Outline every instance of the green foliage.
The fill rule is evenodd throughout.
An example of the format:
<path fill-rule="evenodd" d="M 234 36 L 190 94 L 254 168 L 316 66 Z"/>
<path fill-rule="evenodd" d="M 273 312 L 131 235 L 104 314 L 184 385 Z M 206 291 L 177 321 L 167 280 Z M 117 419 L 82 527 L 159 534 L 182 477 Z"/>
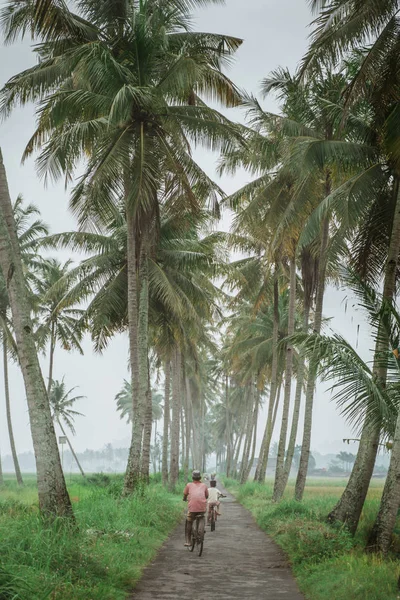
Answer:
<path fill-rule="evenodd" d="M 180 497 L 170 494 L 158 484 L 152 484 L 129 498 L 121 499 L 122 477 L 97 474 L 85 481 L 74 477 L 69 486 L 78 528 L 72 528 L 61 520 L 50 526 L 45 525 L 38 513 L 37 505 L 31 503 L 31 492 L 36 487 L 33 479 L 21 490 L 7 481 L 6 491 L 0 491 L 0 554 L 1 558 L 0 585 L 0 600 L 44 600 L 47 596 L 58 599 L 77 598 L 81 600 L 124 600 L 139 577 L 142 569 L 153 557 L 158 548 L 177 522 L 182 512 Z"/>

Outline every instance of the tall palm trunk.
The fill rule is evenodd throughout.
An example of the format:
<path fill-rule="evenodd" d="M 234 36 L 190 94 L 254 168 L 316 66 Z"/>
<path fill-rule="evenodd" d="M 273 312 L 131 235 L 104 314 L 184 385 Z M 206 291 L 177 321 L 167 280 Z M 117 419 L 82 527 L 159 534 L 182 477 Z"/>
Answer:
<path fill-rule="evenodd" d="M 142 232 L 142 240 L 140 256 L 139 271 L 140 290 L 139 297 L 138 329 L 139 371 L 139 401 L 138 412 L 141 416 L 141 430 L 143 433 L 143 437 L 141 461 L 141 477 L 148 481 L 149 477 L 151 437 L 152 423 L 152 401 L 150 385 L 149 363 L 148 348 L 149 344 L 148 335 L 149 311 L 149 286 L 148 263 L 149 241 L 149 227 Z"/>
<path fill-rule="evenodd" d="M 347 486 L 341 498 L 329 516 L 329 520 L 344 522 L 352 533 L 356 531 L 372 475 L 379 446 L 380 434 L 380 425 L 371 426 L 367 415 L 364 425 L 357 455 Z M 386 548 L 388 536 L 391 529 L 393 516 L 397 500 L 399 471 L 396 471 L 398 464 L 398 448 L 396 443 L 396 451 L 393 446 L 392 453 L 391 466 L 385 487 L 371 543 Z M 384 276 L 383 302 L 392 303 L 394 297 L 396 285 L 396 277 L 400 248 L 400 181 L 398 176 L 394 183 L 393 192 L 395 199 L 395 207 L 387 259 Z M 382 363 L 381 354 L 387 352 L 389 343 L 388 334 L 382 320 L 379 326 L 374 359 L 373 372 L 385 385 L 387 375 L 386 368 Z"/>
<path fill-rule="evenodd" d="M 132 434 L 124 485 L 123 495 L 127 495 L 133 492 L 140 475 L 140 464 L 142 440 L 142 429 L 141 416 L 139 410 L 139 355 L 138 332 L 138 296 L 136 246 L 135 224 L 135 220 L 128 204 L 126 207 L 127 231 L 127 281 L 128 319 L 130 362 L 133 412 L 132 425 Z M 126 191 L 127 197 L 129 192 L 129 186 Z"/>
<path fill-rule="evenodd" d="M 165 369 L 164 367 L 165 377 L 164 406 L 163 438 L 162 457 L 162 481 L 163 485 L 167 485 L 168 481 L 168 452 L 169 432 L 170 410 L 170 380 L 171 368 L 170 359 L 168 358 L 165 363 Z"/>
<path fill-rule="evenodd" d="M 294 455 L 295 448 L 298 429 L 299 418 L 300 414 L 301 399 L 304 380 L 305 368 L 305 357 L 303 353 L 299 358 L 296 389 L 290 437 L 287 452 L 283 477 L 283 489 L 285 490 L 289 478 Z M 304 303 L 303 332 L 307 333 L 308 329 L 310 306 L 309 300 L 305 296 Z"/>
<path fill-rule="evenodd" d="M 185 435 L 186 439 L 185 448 L 184 473 L 184 479 L 185 483 L 188 480 L 189 468 L 190 439 L 191 435 L 191 420 L 190 416 L 191 410 L 191 395 L 190 382 L 187 376 L 185 376 L 185 388 L 186 392 L 185 396 Z"/>
<path fill-rule="evenodd" d="M 66 439 L 70 450 L 77 465 L 83 477 L 85 477 L 86 476 L 81 465 L 77 456 L 73 448 L 69 438 L 66 433 L 64 428 L 58 416 L 57 419 L 57 423 L 63 435 Z"/>
<path fill-rule="evenodd" d="M 232 473 L 235 478 L 237 477 L 237 471 L 240 453 L 241 445 L 242 447 L 243 436 L 244 434 L 242 429 L 241 428 L 237 441 L 236 447 L 236 451 L 234 457 Z"/>
<path fill-rule="evenodd" d="M 49 371 L 47 391 L 48 396 L 50 397 L 50 393 L 52 385 L 53 378 L 53 374 L 54 358 L 55 349 L 56 325 L 52 319 L 51 328 L 50 341 L 49 364 Z"/>
<path fill-rule="evenodd" d="M 278 360 L 278 346 L 279 324 L 280 319 L 279 312 L 279 298 L 278 275 L 278 267 L 276 264 L 274 273 L 273 312 L 274 316 L 273 321 L 272 350 L 272 363 L 271 382 L 269 403 L 267 420 L 260 452 L 261 462 L 256 478 L 259 483 L 263 483 L 265 480 L 270 446 L 273 428 L 273 414 L 275 402 L 277 394 Z"/>
<path fill-rule="evenodd" d="M 150 472 L 151 439 L 153 419 L 152 400 L 149 363 L 147 346 L 148 342 L 146 338 L 146 350 L 147 362 L 146 369 L 147 385 L 145 395 L 144 420 L 143 433 L 143 442 L 141 462 L 141 475 L 144 481 L 149 482 Z M 146 329 L 147 327 L 147 321 L 146 323 Z"/>
<path fill-rule="evenodd" d="M 285 487 L 285 478 L 284 473 L 286 444 L 289 419 L 289 413 L 291 394 L 293 367 L 293 346 L 289 341 L 286 348 L 286 358 L 285 381 L 283 409 L 277 459 L 275 477 L 273 496 L 273 501 L 278 502 L 282 497 Z M 296 261 L 295 250 L 290 260 L 290 279 L 289 302 L 288 327 L 288 337 L 293 336 L 295 325 L 296 278 Z"/>
<path fill-rule="evenodd" d="M 8 429 L 10 444 L 11 451 L 18 485 L 23 485 L 23 480 L 19 464 L 18 457 L 16 450 L 12 423 L 10 399 L 9 390 L 8 367 L 7 347 L 7 343 L 6 332 L 3 332 L 3 360 L 4 382 L 5 393 L 6 409 L 6 413 Z"/>
<path fill-rule="evenodd" d="M 64 478 L 46 389 L 38 358 L 30 312 L 27 290 L 23 273 L 22 263 L 13 213 L 2 156 L 0 151 L 0 264 L 7 287 L 15 330 L 18 354 L 24 381 L 28 405 L 29 417 L 36 462 L 39 505 L 41 512 L 50 516 L 73 516 L 72 509 Z"/>
<path fill-rule="evenodd" d="M 301 501 L 303 496 L 307 475 L 309 460 L 311 441 L 313 402 L 319 359 L 318 350 L 316 347 L 312 356 L 310 362 L 305 401 L 305 407 L 304 428 L 299 468 L 296 481 L 295 490 L 295 496 L 296 500 Z M 320 252 L 317 287 L 315 316 L 314 317 L 314 333 L 319 334 L 321 330 L 323 303 L 325 289 L 327 258 L 327 251 L 329 239 L 329 215 L 326 215 L 322 224 L 322 232 L 320 246 Z M 330 174 L 327 174 L 326 188 L 327 196 L 330 190 Z"/>
<path fill-rule="evenodd" d="M 173 490 L 178 481 L 179 473 L 179 453 L 180 407 L 180 403 L 179 399 L 180 391 L 181 366 L 180 351 L 176 348 L 172 362 L 172 411 L 171 434 L 171 446 L 170 469 L 170 475 L 169 486 L 171 490 Z"/>
<path fill-rule="evenodd" d="M 249 460 L 248 461 L 245 473 L 243 478 L 245 483 L 248 479 L 254 463 L 256 446 L 257 436 L 258 417 L 259 405 L 259 394 L 258 389 L 255 393 L 255 400 L 253 413 L 252 426 L 252 446 Z"/>
<path fill-rule="evenodd" d="M 230 477 L 231 470 L 232 454 L 231 426 L 231 421 L 229 407 L 229 378 L 226 374 L 225 381 L 225 400 L 226 422 L 226 446 L 227 450 L 226 455 L 226 476 Z"/>
<path fill-rule="evenodd" d="M 249 396 L 248 400 L 249 404 L 248 409 L 246 431 L 245 444 L 242 459 L 240 477 L 240 483 L 244 484 L 247 480 L 247 475 L 249 459 L 250 451 L 252 442 L 253 426 L 254 399 L 253 385 L 250 386 L 249 392 Z"/>

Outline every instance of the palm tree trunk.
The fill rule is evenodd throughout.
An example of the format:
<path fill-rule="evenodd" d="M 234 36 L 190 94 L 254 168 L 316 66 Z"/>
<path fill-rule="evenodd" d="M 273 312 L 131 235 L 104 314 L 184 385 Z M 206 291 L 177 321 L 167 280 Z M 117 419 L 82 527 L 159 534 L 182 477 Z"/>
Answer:
<path fill-rule="evenodd" d="M 57 416 L 57 424 L 58 424 L 63 435 L 66 439 L 70 450 L 77 465 L 83 477 L 85 477 L 86 476 L 80 463 L 78 458 L 66 433 L 59 418 Z"/>
<path fill-rule="evenodd" d="M 274 276 L 274 291 L 273 295 L 274 313 L 272 344 L 272 361 L 271 382 L 269 403 L 267 420 L 260 452 L 261 463 L 257 475 L 257 482 L 264 483 L 265 481 L 269 450 L 273 429 L 273 413 L 277 392 L 278 362 L 278 346 L 279 324 L 280 319 L 279 312 L 279 296 L 278 267 L 276 264 Z"/>
<path fill-rule="evenodd" d="M 171 434 L 171 445 L 170 468 L 170 473 L 169 486 L 171 490 L 174 490 L 176 483 L 177 485 L 179 474 L 179 427 L 180 408 L 179 397 L 179 387 L 181 371 L 180 366 L 180 353 L 178 349 L 176 349 L 172 361 L 172 411 Z"/>
<path fill-rule="evenodd" d="M 245 444 L 242 459 L 241 469 L 240 476 L 240 483 L 244 484 L 247 480 L 246 474 L 247 474 L 249 458 L 252 440 L 253 426 L 254 398 L 253 389 L 251 385 L 249 392 L 249 396 L 248 400 L 249 402 L 247 420 L 246 431 Z"/>
<path fill-rule="evenodd" d="M 186 443 L 185 450 L 184 473 L 184 479 L 185 483 L 188 479 L 189 471 L 189 455 L 190 449 L 191 427 L 191 421 L 190 417 L 191 409 L 191 397 L 190 382 L 187 376 L 185 376 L 185 386 L 186 390 L 185 403 L 185 412 L 186 410 L 185 418 L 185 422 L 186 430 L 185 428 Z"/>
<path fill-rule="evenodd" d="M 225 400 L 226 422 L 226 447 L 227 451 L 226 466 L 226 476 L 230 477 L 231 470 L 232 454 L 231 426 L 231 421 L 229 407 L 229 379 L 227 374 L 225 380 Z"/>
<path fill-rule="evenodd" d="M 3 332 L 3 359 L 4 381 L 5 392 L 6 410 L 6 414 L 8 429 L 10 444 L 11 451 L 18 485 L 23 485 L 23 481 L 19 464 L 18 457 L 16 450 L 12 423 L 11 412 L 10 398 L 9 391 L 8 368 L 7 349 L 7 343 L 6 332 Z"/>
<path fill-rule="evenodd" d="M 49 371 L 47 391 L 48 396 L 50 397 L 50 393 L 53 379 L 53 367 L 54 363 L 55 343 L 55 325 L 54 321 L 52 321 L 51 326 L 50 344 L 49 363 Z"/>
<path fill-rule="evenodd" d="M 299 358 L 296 389 L 294 406 L 291 431 L 290 436 L 286 458 L 283 479 L 283 489 L 285 490 L 289 477 L 292 465 L 297 436 L 301 402 L 302 390 L 304 381 L 305 367 L 305 357 L 303 353 Z M 303 332 L 307 334 L 308 330 L 309 314 L 310 309 L 308 300 L 305 297 L 304 306 Z"/>
<path fill-rule="evenodd" d="M 163 438 L 162 459 L 162 481 L 163 485 L 167 485 L 168 481 L 168 452 L 169 432 L 170 410 L 170 382 L 171 366 L 169 358 L 165 361 L 165 381 L 164 404 Z"/>
<path fill-rule="evenodd" d="M 339 502 L 329 516 L 329 520 L 345 522 L 352 533 L 356 531 L 372 475 L 379 446 L 380 434 L 380 425 L 370 426 L 367 413 L 356 459 L 346 488 Z M 370 539 L 369 544 L 386 552 L 389 546 L 394 524 L 399 506 L 398 502 L 400 469 L 400 436 L 399 431 L 400 421 L 399 418 L 396 425 L 395 440 L 392 450 L 390 465 L 378 514 Z M 396 201 L 387 260 L 385 267 L 383 298 L 384 303 L 391 304 L 395 295 L 396 277 L 400 248 L 400 179 L 396 177 L 393 190 Z M 382 319 L 379 326 L 374 359 L 373 371 L 382 383 L 386 384 L 387 372 L 386 366 L 382 362 L 382 354 L 387 352 L 389 344 L 388 334 Z"/>
<path fill-rule="evenodd" d="M 129 452 L 124 485 L 123 495 L 128 495 L 132 493 L 140 477 L 140 464 L 142 441 L 142 427 L 141 416 L 139 412 L 139 355 L 138 332 L 138 300 L 137 269 L 135 224 L 135 220 L 129 207 L 126 207 L 127 231 L 127 272 L 128 288 L 127 292 L 128 306 L 128 319 L 130 363 L 132 394 L 133 411 L 131 444 Z M 129 189 L 129 184 L 127 183 L 126 194 L 128 197 Z"/>
<path fill-rule="evenodd" d="M 295 490 L 295 499 L 300 502 L 303 496 L 308 469 L 311 441 L 313 403 L 319 358 L 317 349 L 316 347 L 310 361 L 309 372 L 306 391 L 305 404 L 304 428 L 299 468 L 296 481 Z M 326 215 L 322 225 L 322 229 L 317 286 L 316 305 L 314 320 L 314 333 L 319 334 L 321 330 L 323 303 L 325 289 L 327 258 L 327 251 L 329 239 L 329 215 Z M 330 176 L 328 173 L 326 186 L 327 196 L 330 189 Z"/>
<path fill-rule="evenodd" d="M 236 478 L 237 476 L 237 469 L 239 458 L 243 437 L 243 431 L 242 429 L 240 433 L 238 436 L 236 445 L 236 449 L 234 457 L 232 473 L 233 477 Z"/>
<path fill-rule="evenodd" d="M 283 409 L 279 442 L 273 496 L 273 501 L 278 502 L 282 496 L 286 485 L 284 476 L 285 456 L 287 433 L 289 421 L 289 413 L 291 394 L 293 367 L 293 345 L 289 342 L 286 349 L 286 358 L 285 381 Z M 290 279 L 289 302 L 288 327 L 288 337 L 293 336 L 295 325 L 296 278 L 296 261 L 295 250 L 290 260 Z"/>
<path fill-rule="evenodd" d="M 255 399 L 253 415 L 252 428 L 253 434 L 252 447 L 250 457 L 247 464 L 246 471 L 244 477 L 244 481 L 247 481 L 254 463 L 257 437 L 258 416 L 259 406 L 259 394 L 258 389 L 255 393 Z"/>
<path fill-rule="evenodd" d="M 0 264 L 7 287 L 15 330 L 19 361 L 23 375 L 28 405 L 29 417 L 36 462 L 39 505 L 41 512 L 50 516 L 67 516 L 73 518 L 72 507 L 65 483 L 46 389 L 38 358 L 33 329 L 19 246 L 3 160 L 0 151 Z"/>
<path fill-rule="evenodd" d="M 4 478 L 3 474 L 2 465 L 1 454 L 0 456 L 0 487 L 1 489 L 4 485 Z"/>
<path fill-rule="evenodd" d="M 146 352 L 147 364 L 146 369 L 147 383 L 147 387 L 145 395 L 145 408 L 143 434 L 143 442 L 141 464 L 141 475 L 145 482 L 149 482 L 150 472 L 151 437 L 153 420 L 152 401 L 149 361 L 148 356 L 148 342 L 146 338 Z M 147 323 L 146 328 L 147 330 Z"/>

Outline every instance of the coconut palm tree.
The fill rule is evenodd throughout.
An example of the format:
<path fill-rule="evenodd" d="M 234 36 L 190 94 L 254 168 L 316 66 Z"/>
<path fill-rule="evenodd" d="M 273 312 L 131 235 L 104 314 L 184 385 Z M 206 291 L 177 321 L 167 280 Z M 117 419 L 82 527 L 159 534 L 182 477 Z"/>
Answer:
<path fill-rule="evenodd" d="M 391 181 L 387 187 L 391 191 L 393 212 L 390 221 L 386 226 L 391 232 L 378 269 L 379 276 L 383 278 L 383 303 L 391 302 L 394 296 L 396 272 L 400 246 L 400 232 L 399 205 L 400 201 L 398 141 L 399 122 L 398 115 L 399 105 L 397 101 L 399 85 L 398 53 L 399 35 L 397 19 L 398 2 L 387 2 L 378 6 L 370 1 L 362 2 L 338 0 L 338 2 L 323 2 L 324 9 L 317 19 L 311 46 L 304 60 L 303 77 L 311 76 L 320 65 L 328 63 L 333 69 L 345 54 L 357 49 L 358 58 L 352 78 L 345 92 L 346 101 L 345 113 L 340 119 L 345 123 L 350 107 L 362 97 L 370 103 L 375 131 L 385 135 L 377 141 L 382 143 L 380 151 L 387 166 Z M 345 491 L 330 516 L 331 520 L 345 521 L 352 532 L 356 531 L 372 474 L 379 445 L 380 429 L 378 422 L 372 429 L 367 419 L 366 421 L 353 470 Z M 385 365 L 379 367 L 379 356 L 389 347 L 382 324 L 382 330 L 378 336 L 375 355 L 375 374 L 384 382 L 386 378 Z M 379 169 L 371 170 L 369 175 L 376 174 Z M 319 8 L 321 3 L 314 2 L 314 7 Z M 376 193 L 376 186 L 370 186 Z"/>
<path fill-rule="evenodd" d="M 25 276 L 30 284 L 34 286 L 37 276 L 37 268 L 41 264 L 41 260 L 37 253 L 38 245 L 42 236 L 48 233 L 47 227 L 39 217 L 41 212 L 32 204 L 24 206 L 22 196 L 18 196 L 13 205 L 13 210 Z M 19 485 L 23 484 L 15 443 L 12 423 L 8 368 L 8 361 L 11 356 L 15 361 L 17 357 L 17 351 L 12 329 L 12 322 L 10 314 L 10 307 L 5 280 L 1 274 L 0 281 L 0 315 L 3 346 L 3 366 L 5 393 L 7 422 L 11 450 L 17 481 Z"/>
<path fill-rule="evenodd" d="M 52 383 L 49 399 L 53 420 L 56 422 L 67 442 L 74 459 L 83 477 L 85 477 L 85 474 L 81 465 L 64 428 L 63 423 L 66 425 L 73 435 L 75 435 L 74 422 L 76 416 L 84 416 L 72 408 L 76 402 L 85 398 L 85 396 L 71 396 L 76 387 L 67 390 L 63 377 L 62 381 L 54 380 Z"/>
<path fill-rule="evenodd" d="M 0 151 L 0 265 L 6 283 L 11 309 L 19 360 L 24 379 L 29 411 L 31 430 L 36 459 L 39 506 L 42 513 L 52 516 L 72 516 L 72 509 L 63 474 L 46 390 L 38 358 L 30 307 L 29 296 L 25 280 L 13 209 L 8 189 L 6 173 L 2 156 Z"/>
<path fill-rule="evenodd" d="M 26 152 L 45 145 L 39 159 L 39 169 L 54 176 L 64 172 L 69 178 L 81 155 L 90 157 L 81 182 L 74 191 L 71 203 L 81 223 L 97 223 L 99 216 L 113 219 L 117 208 L 125 210 L 127 222 L 127 246 L 128 314 L 133 397 L 138 406 L 134 419 L 125 490 L 129 494 L 140 474 L 142 428 L 144 423 L 148 382 L 148 261 L 157 230 L 159 202 L 171 192 L 196 206 L 199 197 L 208 195 L 209 183 L 188 152 L 188 143 L 193 140 L 218 149 L 237 133 L 227 120 L 204 104 L 202 96 L 217 100 L 228 106 L 236 105 L 241 98 L 234 86 L 221 70 L 242 41 L 225 35 L 195 33 L 189 29 L 190 9 L 205 2 L 177 3 L 173 9 L 154 0 L 110 6 L 106 0 L 98 3 L 95 12 L 91 1 L 80 2 L 77 16 L 64 5 L 57 13 L 57 26 L 49 30 L 36 11 L 21 19 L 15 18 L 21 8 L 12 0 L 5 9 L 4 22 L 10 38 L 28 30 L 43 32 L 46 41 L 41 45 L 42 59 L 38 67 L 21 74 L 7 84 L 5 109 L 9 110 L 16 102 L 25 101 L 27 88 L 31 98 L 43 101 L 38 128 Z M 55 77 L 45 75 L 50 65 Z M 64 38 L 59 42 L 60 30 Z"/>
<path fill-rule="evenodd" d="M 81 343 L 83 332 L 82 325 L 84 310 L 76 307 L 79 299 L 72 296 L 70 292 L 73 282 L 68 275 L 73 261 L 68 260 L 63 264 L 57 259 L 51 258 L 41 261 L 38 276 L 36 280 L 36 291 L 38 295 L 36 309 L 40 316 L 40 323 L 36 333 L 40 346 L 45 347 L 49 342 L 49 361 L 48 384 L 47 388 L 49 395 L 53 379 L 54 357 L 57 342 L 67 351 L 76 350 L 83 354 Z"/>

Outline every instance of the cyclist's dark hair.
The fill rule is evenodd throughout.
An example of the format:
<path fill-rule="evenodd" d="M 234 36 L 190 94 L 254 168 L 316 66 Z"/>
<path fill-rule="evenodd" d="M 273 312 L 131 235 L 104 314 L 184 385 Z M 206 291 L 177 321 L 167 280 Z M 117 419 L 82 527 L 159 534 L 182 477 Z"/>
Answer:
<path fill-rule="evenodd" d="M 215 481 L 217 480 L 211 480 L 210 483 L 210 487 L 216 487 L 217 482 Z"/>

